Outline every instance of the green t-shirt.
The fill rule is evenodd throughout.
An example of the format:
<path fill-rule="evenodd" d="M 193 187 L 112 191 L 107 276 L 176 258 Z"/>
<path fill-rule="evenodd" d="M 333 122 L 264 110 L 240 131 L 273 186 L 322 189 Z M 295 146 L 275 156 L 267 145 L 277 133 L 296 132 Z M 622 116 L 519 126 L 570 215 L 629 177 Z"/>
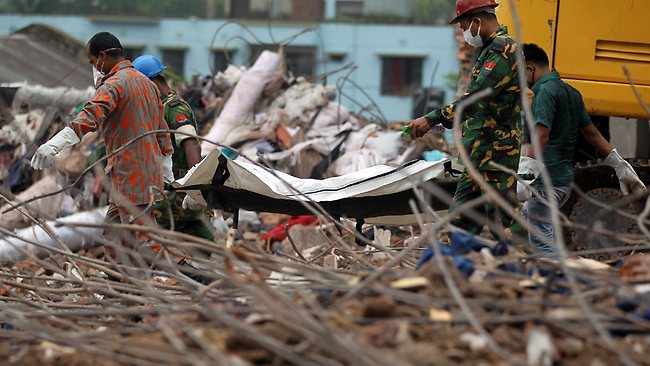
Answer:
<path fill-rule="evenodd" d="M 558 72 L 549 72 L 533 85 L 532 90 L 535 94 L 532 106 L 535 122 L 550 129 L 549 141 L 543 153 L 543 159 L 555 187 L 569 186 L 573 181 L 573 158 L 578 129 L 589 126 L 592 122 L 587 112 L 580 92 L 561 80 Z M 540 187 L 544 185 L 539 178 L 532 185 Z"/>

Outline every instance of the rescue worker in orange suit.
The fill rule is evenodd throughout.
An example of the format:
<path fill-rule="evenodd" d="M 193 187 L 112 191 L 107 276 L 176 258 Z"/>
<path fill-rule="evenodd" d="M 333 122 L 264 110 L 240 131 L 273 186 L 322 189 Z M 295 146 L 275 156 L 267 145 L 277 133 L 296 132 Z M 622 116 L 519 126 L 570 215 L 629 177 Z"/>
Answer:
<path fill-rule="evenodd" d="M 122 46 L 115 36 L 107 32 L 101 32 L 94 35 L 87 44 L 86 53 L 93 70 L 96 92 L 92 98 L 64 129 L 38 148 L 31 161 L 33 169 L 42 169 L 52 161 L 55 155 L 65 148 L 77 144 L 86 133 L 98 130 L 102 136 L 109 156 L 105 170 L 112 184 L 106 221 L 147 225 L 155 225 L 155 221 L 148 207 L 161 198 L 164 182 L 173 182 L 172 161 L 173 148 L 169 133 L 144 135 L 151 131 L 168 129 L 163 114 L 160 93 L 153 83 L 134 68 L 130 61 L 124 59 Z M 161 246 L 149 239 L 143 231 L 136 231 L 135 240 L 139 247 L 148 246 L 156 253 L 160 252 Z M 118 254 L 108 249 L 106 254 L 114 257 Z M 133 242 L 122 237 L 122 245 Z M 144 254 L 153 254 L 145 249 Z M 162 254 L 168 252 L 164 248 Z"/>

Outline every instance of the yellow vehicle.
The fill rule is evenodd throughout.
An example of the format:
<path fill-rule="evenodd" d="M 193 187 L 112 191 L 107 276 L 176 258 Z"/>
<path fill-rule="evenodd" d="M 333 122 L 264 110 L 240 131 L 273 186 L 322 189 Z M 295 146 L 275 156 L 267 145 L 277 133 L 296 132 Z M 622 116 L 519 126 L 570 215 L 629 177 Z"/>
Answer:
<path fill-rule="evenodd" d="M 636 98 L 623 71 L 623 64 L 627 67 L 643 99 L 650 104 L 650 27 L 645 26 L 650 9 L 650 1 L 644 0 L 514 0 L 520 19 L 520 33 L 523 41 L 536 43 L 546 50 L 549 56 L 552 68 L 556 69 L 564 80 L 579 90 L 583 95 L 587 109 L 591 115 L 602 116 L 613 116 L 646 119 L 650 118 Z M 497 15 L 501 23 L 509 26 L 510 33 L 516 36 L 519 30 L 516 28 L 510 0 L 498 0 Z"/>
<path fill-rule="evenodd" d="M 645 26 L 647 17 L 650 12 L 650 0 L 513 0 L 514 8 L 509 0 L 498 0 L 497 14 L 501 23 L 509 27 L 509 33 L 521 42 L 535 43 L 543 47 L 549 56 L 551 67 L 558 71 L 563 80 L 580 91 L 588 111 L 605 136 L 609 136 L 609 117 L 633 118 L 646 120 L 637 122 L 636 131 L 628 131 L 629 135 L 636 137 L 636 159 L 630 160 L 640 177 L 647 185 L 650 181 L 650 165 L 647 159 L 650 134 L 647 119 L 650 118 L 636 97 L 622 67 L 626 66 L 644 102 L 650 103 L 650 27 Z M 571 197 L 561 210 L 577 225 L 565 231 L 565 237 L 571 249 L 579 251 L 589 250 L 593 257 L 605 259 L 614 255 L 607 248 L 625 245 L 622 241 L 600 234 L 596 228 L 618 233 L 628 233 L 639 232 L 634 220 L 602 207 L 617 208 L 632 214 L 638 214 L 642 206 L 622 198 L 613 170 L 594 160 L 575 166 L 575 188 Z M 634 129 L 633 124 L 612 120 L 613 126 L 617 123 L 627 129 Z M 577 141 L 576 162 L 581 161 L 579 149 L 581 142 Z M 518 13 L 520 29 L 516 28 L 514 12 Z M 589 154 L 582 154 L 588 157 L 596 157 Z"/>

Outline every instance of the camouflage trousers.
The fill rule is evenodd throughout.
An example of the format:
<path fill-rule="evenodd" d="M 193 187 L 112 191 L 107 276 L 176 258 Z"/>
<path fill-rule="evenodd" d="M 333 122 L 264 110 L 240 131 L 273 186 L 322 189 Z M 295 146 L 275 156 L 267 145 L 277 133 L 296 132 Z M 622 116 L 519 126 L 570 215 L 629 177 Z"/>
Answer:
<path fill-rule="evenodd" d="M 180 220 L 174 221 L 174 231 L 190 235 L 213 242 L 214 240 L 213 230 L 200 219 L 198 218 L 193 220 Z M 210 252 L 201 249 L 193 248 L 184 248 L 184 252 L 191 258 L 209 258 Z M 156 219 L 159 225 L 167 229 L 171 229 L 171 224 L 168 220 Z M 208 220 L 207 216 L 205 220 Z"/>
<path fill-rule="evenodd" d="M 480 235 L 486 224 L 491 233 L 497 240 L 518 246 L 526 244 L 526 234 L 521 225 L 491 200 L 485 191 L 469 177 L 467 170 L 464 170 L 458 183 L 450 209 L 455 216 L 451 224 L 476 235 Z M 502 172 L 489 171 L 481 173 L 487 184 L 515 208 L 515 214 L 521 216 L 520 209 L 516 194 L 516 180 L 512 176 Z M 485 196 L 488 200 L 473 208 L 464 207 L 465 203 Z"/>
<path fill-rule="evenodd" d="M 198 237 L 209 241 L 213 241 L 214 237 L 212 232 L 209 227 L 204 224 L 201 220 L 197 219 L 195 220 L 184 220 L 174 221 L 174 231 L 183 233 Z M 169 221 L 165 220 L 158 219 L 158 224 L 167 229 L 171 229 L 171 224 Z"/>

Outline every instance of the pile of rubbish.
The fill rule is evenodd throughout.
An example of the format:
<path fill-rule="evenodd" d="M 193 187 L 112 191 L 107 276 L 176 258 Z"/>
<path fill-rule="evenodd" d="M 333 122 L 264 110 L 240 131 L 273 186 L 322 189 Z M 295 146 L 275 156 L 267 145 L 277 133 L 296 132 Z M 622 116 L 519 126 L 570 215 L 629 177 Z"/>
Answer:
<path fill-rule="evenodd" d="M 637 254 L 612 265 L 589 260 L 570 260 L 565 263 L 528 257 L 467 235 L 453 234 L 450 245 L 438 245 L 429 232 L 415 233 L 399 228 L 373 230 L 374 247 L 358 248 L 350 231 L 332 231 L 333 224 L 306 219 L 248 213 L 243 216 L 242 235 L 231 249 L 221 240 L 205 248 L 213 259 L 202 264 L 216 279 L 207 287 L 177 273 L 115 266 L 99 260 L 100 248 L 54 255 L 43 261 L 28 260 L 0 269 L 0 301 L 3 307 L 0 317 L 0 356 L 10 365 L 98 364 L 257 365 L 278 364 L 317 365 L 407 365 L 474 364 L 579 365 L 646 364 L 650 346 L 650 281 L 647 256 Z M 272 225 L 283 227 L 291 223 L 284 236 L 264 235 Z M 198 238 L 184 244 L 202 244 Z M 269 242 L 270 250 L 260 249 Z"/>
<path fill-rule="evenodd" d="M 650 351 L 650 259 L 642 252 L 604 262 L 578 258 L 575 252 L 555 259 L 529 255 L 482 238 L 450 230 L 447 211 L 433 211 L 424 193 L 436 195 L 436 187 L 425 187 L 418 197 L 420 226 L 369 226 L 322 214 L 291 216 L 265 212 L 216 212 L 209 218 L 215 237 L 214 242 L 158 228 L 153 230 L 162 244 L 203 253 L 192 263 L 209 281 L 199 282 L 177 264 L 148 266 L 136 250 L 130 263 L 116 263 L 103 257 L 102 234 L 107 194 L 103 186 L 103 170 L 91 168 L 102 145 L 98 135 L 86 135 L 80 145 L 60 154 L 52 167 L 41 173 L 29 169 L 29 159 L 38 145 L 60 130 L 76 109 L 92 96 L 93 90 L 54 89 L 22 84 L 0 87 L 5 103 L 0 103 L 0 259 L 0 357 L 9 365 L 160 365 L 258 365 L 281 364 L 314 365 L 403 365 L 478 364 L 575 365 L 647 364 Z M 281 54 L 265 51 L 250 69 L 233 66 L 183 91 L 199 118 L 203 154 L 219 148 L 223 154 L 297 177 L 319 179 L 342 176 L 382 164 L 396 166 L 427 155 L 439 161 L 449 149 L 443 135 L 430 134 L 416 142 L 401 136 L 401 123 L 392 125 L 351 112 L 337 101 L 338 89 L 287 75 Z M 646 234 L 629 233 L 638 251 L 649 249 Z M 598 253 L 613 252 L 621 248 L 604 248 Z M 37 197 L 19 209 L 10 208 Z"/>
<path fill-rule="evenodd" d="M 400 133 L 401 123 L 391 125 L 378 121 L 369 120 L 353 113 L 337 102 L 337 89 L 332 86 L 313 83 L 301 77 L 288 76 L 282 55 L 265 50 L 250 69 L 233 65 L 182 93 L 193 106 L 204 138 L 219 144 L 202 141 L 202 151 L 205 156 L 213 149 L 227 146 L 249 161 L 301 178 L 321 179 L 350 173 L 382 164 L 396 166 L 426 156 L 436 160 L 446 157 L 449 147 L 443 135 L 433 134 L 414 143 Z M 9 97 L 10 108 L 3 109 L 7 117 L 0 121 L 0 182 L 11 200 L 17 202 L 55 191 L 74 183 L 73 187 L 53 196 L 35 201 L 28 206 L 48 220 L 101 207 L 106 201 L 106 195 L 98 181 L 103 178 L 91 172 L 81 175 L 102 145 L 96 134 L 85 136 L 80 145 L 57 156 L 55 167 L 42 174 L 29 168 L 29 159 L 37 147 L 58 131 L 93 94 L 93 89 L 51 88 L 22 84 L 0 86 Z M 0 217 L 0 227 L 12 230 L 30 225 L 29 219 L 16 210 Z M 2 212 L 6 210 L 9 203 L 3 202 Z"/>

